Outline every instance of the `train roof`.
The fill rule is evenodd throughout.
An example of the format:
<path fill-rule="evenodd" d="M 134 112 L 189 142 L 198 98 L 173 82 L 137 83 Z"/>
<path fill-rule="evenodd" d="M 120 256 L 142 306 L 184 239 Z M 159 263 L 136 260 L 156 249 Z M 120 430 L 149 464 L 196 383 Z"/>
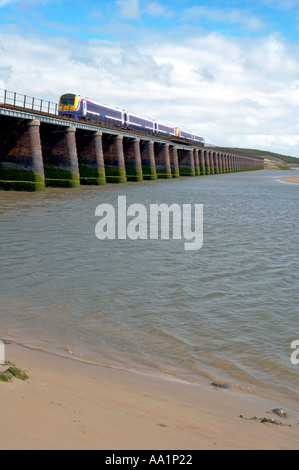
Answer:
<path fill-rule="evenodd" d="M 64 98 L 71 97 L 80 96 L 73 93 L 66 93 L 62 95 L 61 94 L 60 98 Z"/>

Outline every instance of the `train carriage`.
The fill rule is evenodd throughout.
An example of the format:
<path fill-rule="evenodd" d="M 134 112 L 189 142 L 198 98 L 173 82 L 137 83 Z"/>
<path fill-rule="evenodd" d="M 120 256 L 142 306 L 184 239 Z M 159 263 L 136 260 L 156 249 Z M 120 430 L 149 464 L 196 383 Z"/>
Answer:
<path fill-rule="evenodd" d="M 179 136 L 190 140 L 193 140 L 193 134 L 187 131 L 180 130 L 179 132 Z"/>
<path fill-rule="evenodd" d="M 99 120 L 107 122 L 123 124 L 124 122 L 124 115 L 123 111 L 115 108 L 111 108 L 94 102 L 92 101 L 86 100 L 86 117 L 92 119 Z"/>
<path fill-rule="evenodd" d="M 204 145 L 205 141 L 206 140 L 202 137 L 187 131 L 181 130 L 179 130 L 179 136 L 189 140 L 200 143 Z"/>
<path fill-rule="evenodd" d="M 167 135 L 176 135 L 176 128 L 172 126 L 163 124 L 157 122 L 156 125 L 156 132 L 159 133 Z"/>
<path fill-rule="evenodd" d="M 202 144 L 205 144 L 205 140 L 204 137 L 195 135 L 194 134 L 193 139 L 194 141 Z"/>
<path fill-rule="evenodd" d="M 59 102 L 59 109 L 58 114 L 76 119 L 95 120 L 101 122 L 110 123 L 116 125 L 121 125 L 145 131 L 146 132 L 167 136 L 178 136 L 194 142 L 197 142 L 204 145 L 206 140 L 202 137 L 190 132 L 185 131 L 173 126 L 160 123 L 154 120 L 145 118 L 137 115 L 128 113 L 118 108 L 112 108 L 72 93 L 68 93 L 61 96 Z"/>
<path fill-rule="evenodd" d="M 154 132 L 155 130 L 155 121 L 138 116 L 134 114 L 125 113 L 125 122 L 127 126 L 132 127 L 138 128 L 149 132 Z"/>

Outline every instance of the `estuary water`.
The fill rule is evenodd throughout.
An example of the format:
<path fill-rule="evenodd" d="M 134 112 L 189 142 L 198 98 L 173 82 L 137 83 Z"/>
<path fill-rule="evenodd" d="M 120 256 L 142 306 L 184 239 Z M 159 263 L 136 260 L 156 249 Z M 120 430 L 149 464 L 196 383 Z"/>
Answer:
<path fill-rule="evenodd" d="M 299 223 L 298 219 L 299 185 L 280 182 L 280 177 L 297 175 L 295 171 L 262 171 L 184 178 L 71 189 L 49 188 L 40 193 L 0 192 L 1 254 L 1 273 L 0 338 L 74 358 L 150 374 L 162 374 L 198 384 L 204 378 L 223 381 L 251 392 L 280 398 L 297 406 L 299 395 L 298 389 L 299 365 L 291 363 L 291 343 L 299 338 Z M 100 240 L 95 236 L 96 208 L 102 202 L 116 207 L 119 195 L 126 196 L 128 205 L 138 203 L 147 207 L 151 204 L 203 204 L 203 245 L 200 250 L 186 251 L 183 240 Z"/>

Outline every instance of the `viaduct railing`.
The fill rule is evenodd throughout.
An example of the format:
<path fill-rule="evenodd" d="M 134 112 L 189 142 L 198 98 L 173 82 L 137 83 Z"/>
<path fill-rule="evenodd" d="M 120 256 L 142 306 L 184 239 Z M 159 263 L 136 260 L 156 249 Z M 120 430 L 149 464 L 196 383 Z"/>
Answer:
<path fill-rule="evenodd" d="M 243 157 L 200 147 L 194 143 L 180 140 L 176 141 L 153 134 L 116 126 L 112 123 L 83 123 L 74 119 L 58 116 L 58 105 L 52 102 L 0 89 L 0 189 L 23 190 L 29 191 L 42 190 L 47 186 L 66 187 L 74 187 L 84 184 L 100 185 L 108 182 L 119 183 L 160 178 L 175 178 L 181 176 L 196 176 L 259 169 L 264 168 L 263 160 L 255 158 Z"/>
<path fill-rule="evenodd" d="M 78 120 L 71 117 L 71 111 L 70 115 L 58 116 L 58 104 L 53 102 L 3 89 L 0 89 L 0 107 L 3 106 L 7 108 L 20 111 L 25 110 L 39 115 L 43 115 L 55 117 L 59 117 L 59 119 L 74 122 L 78 127 Z M 118 131 L 122 129 L 131 134 L 136 134 L 136 129 L 124 125 L 117 120 L 103 116 L 97 116 L 94 119 L 85 121 L 90 125 L 102 127 Z M 137 134 L 142 135 L 153 135 L 156 137 L 165 137 L 163 133 L 156 132 L 154 133 L 139 127 Z M 184 138 L 175 136 L 177 137 L 167 137 L 167 140 L 172 141 L 174 140 L 183 144 L 191 144 L 188 140 Z"/>
<path fill-rule="evenodd" d="M 8 90 L 0 89 L 0 104 L 16 107 L 24 108 L 32 111 L 45 112 L 43 113 L 58 115 L 58 104 L 53 102 L 22 94 L 16 93 L 18 92 L 13 92 Z"/>

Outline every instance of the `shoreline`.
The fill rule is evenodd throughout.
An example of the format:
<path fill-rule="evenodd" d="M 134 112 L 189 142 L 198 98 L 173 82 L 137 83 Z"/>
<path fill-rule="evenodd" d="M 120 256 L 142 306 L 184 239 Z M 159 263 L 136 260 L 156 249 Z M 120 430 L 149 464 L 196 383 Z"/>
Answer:
<path fill-rule="evenodd" d="M 290 390 L 273 388 L 269 384 L 258 382 L 253 383 L 231 374 L 230 371 L 220 369 L 213 365 L 209 364 L 209 367 L 199 369 L 195 372 L 170 369 L 157 364 L 148 364 L 144 367 L 140 364 L 129 364 L 126 362 L 116 362 L 115 359 L 104 357 L 98 358 L 88 355 L 83 355 L 78 353 L 74 350 L 66 347 L 54 348 L 49 349 L 37 344 L 25 341 L 21 342 L 11 337 L 3 340 L 5 343 L 30 350 L 39 352 L 54 357 L 77 362 L 105 369 L 110 369 L 136 375 L 144 376 L 155 379 L 201 386 L 202 385 L 208 386 L 213 382 L 226 384 L 230 389 L 250 395 L 259 399 L 266 399 L 270 401 L 280 403 L 281 407 L 286 407 L 298 411 L 298 423 L 299 417 L 298 396 L 293 394 Z"/>
<path fill-rule="evenodd" d="M 283 177 L 282 176 L 281 181 L 284 182 L 295 184 L 299 184 L 299 176 L 296 176 L 292 177 Z"/>
<path fill-rule="evenodd" d="M 32 349 L 11 342 L 5 346 L 5 359 L 26 372 L 30 378 L 24 382 L 14 377 L 10 383 L 0 382 L 1 398 L 1 421 L 0 450 L 25 449 L 45 449 L 154 450 L 240 449 L 298 449 L 299 435 L 299 413 L 286 408 L 289 418 L 281 418 L 270 411 L 275 408 L 282 408 L 278 402 L 232 388 L 213 387 L 208 380 L 198 384 L 183 382 L 170 377 L 155 377 L 129 371 L 97 365 Z M 265 418 L 276 422 L 261 422 Z M 9 366 L 0 366 L 1 372 Z"/>

